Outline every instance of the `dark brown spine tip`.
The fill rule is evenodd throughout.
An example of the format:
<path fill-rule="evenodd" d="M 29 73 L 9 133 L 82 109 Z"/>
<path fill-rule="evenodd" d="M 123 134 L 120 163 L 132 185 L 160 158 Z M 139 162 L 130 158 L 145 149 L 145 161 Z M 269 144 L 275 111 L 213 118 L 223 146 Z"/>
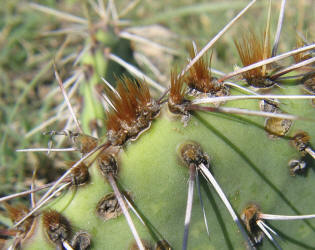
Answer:
<path fill-rule="evenodd" d="M 112 145 L 117 146 L 121 146 L 129 139 L 136 139 L 137 137 L 142 131 L 150 126 L 151 122 L 156 116 L 159 113 L 160 107 L 156 101 L 151 96 L 148 87 L 145 82 L 139 81 L 134 81 L 126 77 L 117 80 L 117 93 L 109 89 L 105 91 L 114 108 L 107 112 L 107 136 Z"/>
<path fill-rule="evenodd" d="M 61 245 L 63 241 L 68 240 L 71 234 L 71 228 L 70 224 L 66 218 L 55 210 L 48 210 L 50 211 L 45 211 L 43 214 L 43 223 L 45 231 L 49 239 L 55 244 L 59 246 Z"/>
<path fill-rule="evenodd" d="M 250 235 L 256 244 L 260 244 L 262 240 L 263 236 L 263 232 L 260 229 L 256 222 L 261 218 L 259 218 L 260 214 L 260 209 L 258 205 L 254 204 L 249 204 L 244 210 L 242 214 L 241 213 L 241 218 L 244 223 L 247 230 L 250 234 Z"/>
<path fill-rule="evenodd" d="M 208 157 L 203 151 L 199 144 L 198 144 L 194 142 L 185 142 L 179 146 L 179 153 L 180 159 L 184 162 L 186 166 L 190 166 L 192 164 L 196 166 L 203 164 L 206 166 L 208 166 L 209 162 L 209 158 Z"/>

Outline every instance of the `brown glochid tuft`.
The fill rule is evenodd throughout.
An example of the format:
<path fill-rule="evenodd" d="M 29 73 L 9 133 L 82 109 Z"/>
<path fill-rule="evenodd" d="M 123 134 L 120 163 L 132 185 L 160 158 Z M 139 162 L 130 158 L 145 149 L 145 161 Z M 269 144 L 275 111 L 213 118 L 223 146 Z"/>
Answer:
<path fill-rule="evenodd" d="M 271 42 L 267 41 L 267 47 L 264 46 L 266 37 L 266 34 L 263 39 L 259 39 L 253 31 L 247 34 L 244 34 L 240 40 L 234 40 L 235 45 L 238 51 L 240 58 L 244 67 L 266 59 L 271 57 L 271 50 L 270 43 Z M 245 78 L 248 84 L 254 87 L 259 88 L 265 88 L 270 87 L 275 84 L 269 77 L 270 66 L 266 65 L 267 66 L 261 66 L 243 73 L 243 77 Z"/>
<path fill-rule="evenodd" d="M 256 222 L 259 220 L 260 209 L 258 205 L 254 204 L 249 204 L 244 210 L 242 214 L 241 215 L 241 219 L 242 219 L 247 230 L 250 234 L 250 235 L 256 244 L 260 244 L 262 241 L 264 235 L 262 231 L 260 229 Z"/>
<path fill-rule="evenodd" d="M 114 176 L 117 176 L 118 172 L 118 166 L 117 161 L 115 157 L 115 154 L 107 151 L 104 151 L 100 153 L 97 159 L 98 161 L 98 165 L 102 175 L 106 177 L 110 174 Z"/>
<path fill-rule="evenodd" d="M 185 99 L 186 90 L 186 86 L 184 82 L 184 78 L 180 75 L 178 78 L 176 70 L 171 71 L 171 84 L 169 94 L 168 106 L 170 111 L 173 113 L 178 114 L 187 114 L 187 112 L 185 109 L 185 104 L 189 104 L 189 101 Z"/>
<path fill-rule="evenodd" d="M 117 80 L 117 93 L 106 87 L 106 93 L 113 107 L 110 111 L 107 111 L 107 137 L 111 144 L 121 146 L 129 139 L 136 139 L 141 132 L 150 126 L 151 122 L 158 113 L 159 113 L 160 107 L 155 100 L 151 97 L 148 86 L 144 81 L 136 80 L 131 80 L 125 76 Z"/>
<path fill-rule="evenodd" d="M 4 205 L 8 213 L 10 219 L 15 223 L 19 221 L 25 217 L 29 212 L 29 209 L 24 205 L 20 204 L 16 206 L 12 206 L 5 202 Z M 34 220 L 34 216 L 29 216 L 19 227 L 18 225 L 17 229 L 20 233 L 24 235 L 28 233 L 31 228 L 32 225 Z"/>
<path fill-rule="evenodd" d="M 71 228 L 70 224 L 66 218 L 55 210 L 51 210 L 43 212 L 43 223 L 45 231 L 49 239 L 55 244 L 59 246 L 61 245 L 63 241 L 68 240 L 71 234 Z"/>
<path fill-rule="evenodd" d="M 292 141 L 293 144 L 296 149 L 301 152 L 304 152 L 307 147 L 309 147 L 310 136 L 305 132 L 303 131 L 299 131 L 301 132 L 298 132 L 293 136 Z"/>
<path fill-rule="evenodd" d="M 77 186 L 86 184 L 89 180 L 89 173 L 88 168 L 86 164 L 82 162 L 81 164 L 71 170 L 70 177 L 72 181 L 72 185 L 73 185 Z M 71 165 L 73 165 L 77 162 L 72 162 Z"/>
<path fill-rule="evenodd" d="M 203 93 L 207 93 L 216 96 L 223 96 L 228 95 L 229 90 L 228 92 L 227 86 L 226 88 L 223 83 L 219 82 L 218 82 L 217 78 L 213 77 L 210 70 L 212 55 L 212 53 L 208 62 L 201 58 L 191 67 L 186 77 L 185 76 L 185 81 L 187 81 L 187 84 L 192 91 L 197 91 Z M 195 57 L 197 53 L 193 47 L 194 46 L 190 46 L 189 50 L 191 59 Z"/>
<path fill-rule="evenodd" d="M 194 164 L 196 166 L 203 164 L 206 166 L 210 165 L 209 164 L 209 158 L 203 151 L 199 144 L 198 144 L 194 142 L 185 142 L 179 146 L 179 154 L 181 159 L 185 164 L 185 165 L 189 166 L 192 164 Z"/>

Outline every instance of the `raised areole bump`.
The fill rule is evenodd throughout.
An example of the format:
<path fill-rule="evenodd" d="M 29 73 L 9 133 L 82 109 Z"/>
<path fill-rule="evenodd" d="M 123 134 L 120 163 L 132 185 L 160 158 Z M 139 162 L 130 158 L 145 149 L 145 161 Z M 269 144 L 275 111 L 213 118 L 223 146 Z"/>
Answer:
<path fill-rule="evenodd" d="M 259 206 L 256 204 L 249 204 L 244 210 L 241 215 L 241 218 L 246 228 L 250 235 L 250 236 L 256 244 L 260 244 L 263 238 L 263 233 L 259 228 L 256 223 L 256 220 L 257 222 L 259 216 L 260 210 Z"/>
<path fill-rule="evenodd" d="M 64 241 L 68 241 L 71 235 L 72 231 L 69 221 L 67 220 L 65 216 L 54 210 L 47 210 L 49 211 L 44 211 L 43 214 L 42 221 L 44 226 L 45 232 L 49 240 L 58 247 L 62 247 Z"/>
<path fill-rule="evenodd" d="M 114 193 L 110 193 L 106 195 L 98 202 L 98 203 L 96 207 L 96 212 L 99 217 L 106 221 L 111 219 L 116 218 L 121 215 L 122 215 L 122 211 L 117 199 L 116 198 Z"/>
<path fill-rule="evenodd" d="M 89 233 L 82 230 L 81 230 L 77 232 L 76 232 L 71 241 L 71 246 L 72 246 L 74 250 L 87 250 L 91 248 L 91 236 Z"/>
<path fill-rule="evenodd" d="M 264 127 L 270 138 L 274 138 L 286 136 L 293 123 L 291 120 L 287 119 L 282 119 L 274 117 L 270 117 L 265 119 L 265 122 Z M 264 112 L 276 113 L 279 114 L 283 113 L 280 108 L 278 103 L 277 100 L 272 99 L 270 100 L 262 100 L 260 103 L 260 110 Z"/>
<path fill-rule="evenodd" d="M 7 204 L 5 201 L 4 205 L 9 217 L 13 223 L 15 223 L 21 219 L 27 214 L 29 213 L 29 210 L 25 205 L 21 204 L 15 206 Z M 16 228 L 17 236 L 17 242 L 19 242 L 23 239 L 27 237 L 27 236 L 31 231 L 33 224 L 34 226 L 35 220 L 34 222 L 35 217 L 31 216 L 27 219 L 20 225 Z"/>
<path fill-rule="evenodd" d="M 89 181 L 90 177 L 87 165 L 86 164 L 82 162 L 80 165 L 75 168 L 71 170 L 71 173 L 69 177 L 71 178 L 72 185 L 76 186 L 80 186 L 85 184 Z M 74 162 L 70 162 L 71 166 L 76 163 Z"/>
<path fill-rule="evenodd" d="M 307 167 L 307 163 L 304 161 L 300 159 L 299 160 L 295 159 L 293 159 L 288 162 L 290 174 L 292 176 L 300 175 L 304 175 L 306 173 Z"/>
<path fill-rule="evenodd" d="M 192 141 L 188 141 L 179 145 L 177 150 L 181 160 L 185 163 L 186 166 L 190 166 L 188 165 L 193 164 L 197 166 L 201 164 L 208 165 L 209 158 L 203 151 L 201 147 L 198 143 Z"/>

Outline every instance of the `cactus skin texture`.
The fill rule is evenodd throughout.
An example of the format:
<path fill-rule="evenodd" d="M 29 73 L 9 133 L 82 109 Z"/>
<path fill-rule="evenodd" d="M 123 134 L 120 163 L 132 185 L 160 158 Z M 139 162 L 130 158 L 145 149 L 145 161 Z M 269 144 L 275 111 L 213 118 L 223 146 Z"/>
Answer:
<path fill-rule="evenodd" d="M 131 216 L 139 234 L 148 249 L 168 249 L 156 247 L 157 241 L 165 239 L 173 249 L 182 249 L 189 170 L 179 157 L 179 148 L 183 143 L 191 141 L 198 143 L 209 158 L 211 172 L 231 203 L 239 218 L 244 208 L 250 203 L 258 204 L 263 213 L 292 215 L 311 214 L 315 212 L 315 194 L 313 189 L 315 176 L 315 160 L 306 155 L 307 169 L 304 175 L 291 176 L 288 164 L 291 159 L 301 159 L 303 152 L 298 151 L 293 145 L 292 138 L 298 131 L 305 131 L 310 136 L 309 145 L 315 145 L 315 130 L 314 121 L 300 119 L 293 121 L 284 137 L 272 137 L 264 129 L 266 117 L 262 117 L 201 111 L 189 111 L 190 116 L 187 121 L 182 122 L 182 114 L 174 114 L 169 109 L 167 103 L 163 103 L 160 112 L 152 121 L 151 126 L 133 141 L 129 140 L 115 154 L 118 166 L 117 181 L 120 190 L 129 196 L 151 230 L 160 232 L 153 237 L 130 209 Z M 76 233 L 80 231 L 88 233 L 91 241 L 91 249 L 137 249 L 134 239 L 123 215 L 115 209 L 113 218 L 104 219 L 97 212 L 98 205 L 103 198 L 114 191 L 100 170 L 99 161 L 90 159 L 99 157 L 97 153 L 88 160 L 89 181 L 83 185 L 69 187 L 58 197 L 49 202 L 34 219 L 33 227 L 21 243 L 22 249 L 51 249 L 62 248 L 62 243 L 65 239 L 70 244 Z M 202 210 L 198 196 L 194 197 L 188 244 L 188 249 L 244 249 L 248 247 L 239 230 L 212 186 L 199 174 L 202 196 L 209 227 L 210 236 L 207 235 Z M 301 220 L 297 221 L 272 221 L 267 223 L 282 237 L 276 240 L 283 249 L 314 249 L 315 220 Z M 278 108 L 284 113 L 297 115 L 301 117 L 315 119 L 315 110 L 310 100 L 291 100 L 281 99 Z M 59 212 L 67 222 L 62 230 L 68 230 L 64 239 L 53 241 L 47 230 L 47 213 Z M 282 88 L 274 86 L 268 89 L 268 94 L 281 95 L 305 95 L 304 86 L 298 81 L 289 84 L 283 83 Z M 234 107 L 251 110 L 260 110 L 260 99 L 229 101 L 219 107 Z M 273 249 L 274 245 L 264 236 L 263 243 L 258 246 L 259 249 Z M 230 95 L 242 95 L 240 91 L 231 88 Z"/>

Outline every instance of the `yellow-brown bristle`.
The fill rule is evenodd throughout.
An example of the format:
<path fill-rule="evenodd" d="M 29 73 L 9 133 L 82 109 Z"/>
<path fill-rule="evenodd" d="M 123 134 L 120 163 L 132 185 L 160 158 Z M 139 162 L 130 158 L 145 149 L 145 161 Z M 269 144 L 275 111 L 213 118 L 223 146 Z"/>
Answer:
<path fill-rule="evenodd" d="M 25 217 L 29 212 L 29 209 L 25 206 L 21 204 L 15 207 L 10 205 L 6 203 L 4 203 L 4 205 L 6 209 L 11 220 L 15 223 L 19 221 Z M 27 233 L 29 230 L 33 222 L 33 216 L 30 217 L 18 227 L 18 230 L 22 232 L 23 233 Z"/>
<path fill-rule="evenodd" d="M 134 81 L 126 77 L 117 80 L 117 95 L 114 91 L 107 89 L 106 93 L 114 108 L 113 110 L 107 111 L 107 128 L 109 141 L 114 145 L 121 145 L 128 139 L 137 137 L 141 130 L 149 126 L 150 122 L 159 111 L 159 106 L 151 97 L 148 87 L 145 82 L 139 81 Z"/>
<path fill-rule="evenodd" d="M 212 91 L 213 90 L 213 86 L 212 81 L 213 79 L 209 70 L 209 69 L 211 62 L 211 56 L 208 63 L 202 58 L 199 59 L 190 69 L 188 74 L 186 78 L 188 86 L 193 89 L 195 89 L 199 91 L 204 93 L 208 93 Z M 197 55 L 193 47 L 191 46 L 189 49 L 190 57 L 193 58 Z"/>
<path fill-rule="evenodd" d="M 70 224 L 66 218 L 56 211 L 54 210 L 51 210 L 43 212 L 43 224 L 46 232 L 48 236 L 51 241 L 57 244 L 65 240 L 70 236 L 71 232 L 71 228 Z"/>
<path fill-rule="evenodd" d="M 18 221 L 23 218 L 24 215 L 28 213 L 28 209 L 23 205 L 19 205 L 16 207 L 10 205 L 6 203 L 4 203 L 4 205 L 6 209 L 11 220 L 14 222 Z"/>
<path fill-rule="evenodd" d="M 77 133 L 69 131 L 69 134 L 71 139 L 73 143 L 75 148 L 81 152 L 83 154 L 85 154 L 91 151 L 96 147 L 98 143 L 98 139 L 94 137 L 85 134 L 79 133 Z"/>
<path fill-rule="evenodd" d="M 174 105 L 178 105 L 183 104 L 186 90 L 186 86 L 184 85 L 184 81 L 183 77 L 177 77 L 177 73 L 174 69 L 171 73 L 171 83 L 169 97 L 169 102 L 170 102 Z"/>
<path fill-rule="evenodd" d="M 235 39 L 234 42 L 240 56 L 243 66 L 247 66 L 252 64 L 266 59 L 271 56 L 271 49 L 269 39 L 264 47 L 265 39 L 260 39 L 256 36 L 254 32 L 250 32 L 250 33 L 246 35 L 244 34 L 241 39 L 237 41 Z M 256 68 L 243 73 L 243 77 L 247 80 L 248 84 L 257 87 L 267 87 L 273 84 L 267 81 L 268 74 L 264 66 Z"/>
<path fill-rule="evenodd" d="M 241 216 L 242 219 L 246 227 L 246 228 L 256 243 L 260 243 L 263 237 L 263 234 L 256 223 L 259 218 L 260 212 L 260 208 L 255 204 L 249 204 L 244 210 Z"/>
<path fill-rule="evenodd" d="M 292 141 L 294 147 L 299 151 L 304 152 L 305 149 L 309 146 L 310 138 L 309 134 L 304 131 L 299 131 L 293 136 Z"/>

